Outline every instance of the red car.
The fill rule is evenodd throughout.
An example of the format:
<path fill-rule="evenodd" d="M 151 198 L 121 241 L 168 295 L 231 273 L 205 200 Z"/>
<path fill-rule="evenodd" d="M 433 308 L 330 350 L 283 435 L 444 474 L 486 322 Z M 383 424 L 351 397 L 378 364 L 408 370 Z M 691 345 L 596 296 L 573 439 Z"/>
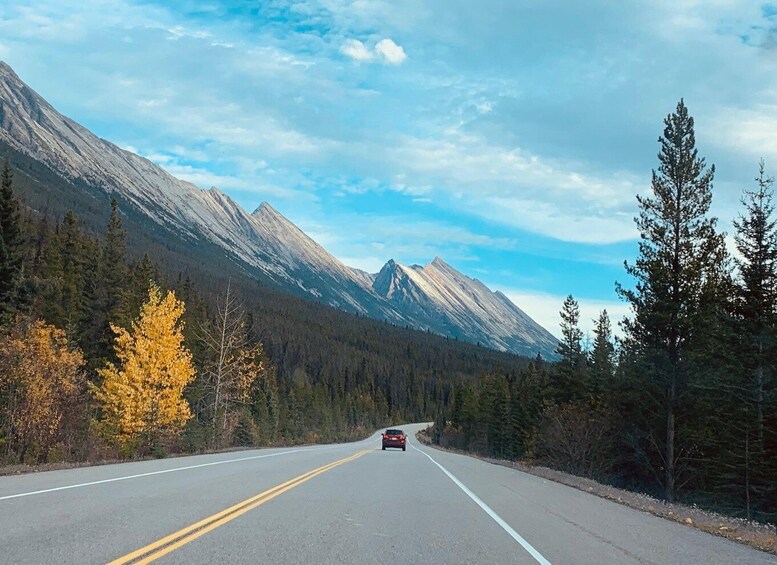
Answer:
<path fill-rule="evenodd" d="M 406 450 L 406 436 L 402 430 L 396 429 L 387 429 L 385 433 L 382 434 L 382 448 L 384 451 L 387 447 L 400 448 L 404 451 Z"/>

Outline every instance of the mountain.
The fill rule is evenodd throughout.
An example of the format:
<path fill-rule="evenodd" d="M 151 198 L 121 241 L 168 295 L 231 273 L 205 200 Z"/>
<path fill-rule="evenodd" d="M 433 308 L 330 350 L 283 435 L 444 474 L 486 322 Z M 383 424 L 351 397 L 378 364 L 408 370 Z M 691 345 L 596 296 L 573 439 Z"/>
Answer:
<path fill-rule="evenodd" d="M 553 358 L 557 340 L 499 292 L 494 293 L 478 280 L 469 278 L 436 257 L 429 265 L 408 267 L 390 260 L 375 276 L 344 265 L 266 202 L 250 214 L 215 187 L 205 190 L 172 176 L 154 163 L 98 137 L 60 113 L 21 80 L 8 65 L 0 61 L 0 149 L 25 158 L 28 168 L 44 168 L 67 183 L 70 191 L 96 198 L 110 194 L 129 206 L 146 230 L 157 232 L 157 238 L 174 240 L 178 247 L 207 261 L 217 250 L 247 274 L 279 289 L 348 311 L 516 353 Z"/>
<path fill-rule="evenodd" d="M 393 305 L 398 311 L 406 313 L 433 331 L 469 341 L 480 341 L 497 349 L 527 354 L 540 351 L 547 356 L 556 345 L 556 340 L 500 292 L 493 292 L 481 282 L 462 274 L 437 257 L 432 262 L 423 267 L 416 265 L 408 267 L 390 260 L 376 276 L 372 288 Z"/>

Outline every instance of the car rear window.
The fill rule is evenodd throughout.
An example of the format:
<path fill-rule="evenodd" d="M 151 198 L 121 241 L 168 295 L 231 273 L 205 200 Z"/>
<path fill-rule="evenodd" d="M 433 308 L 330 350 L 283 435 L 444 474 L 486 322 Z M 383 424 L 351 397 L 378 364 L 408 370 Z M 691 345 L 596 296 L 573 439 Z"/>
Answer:
<path fill-rule="evenodd" d="M 403 430 L 393 429 L 389 429 L 386 431 L 386 435 L 404 435 L 402 431 Z"/>

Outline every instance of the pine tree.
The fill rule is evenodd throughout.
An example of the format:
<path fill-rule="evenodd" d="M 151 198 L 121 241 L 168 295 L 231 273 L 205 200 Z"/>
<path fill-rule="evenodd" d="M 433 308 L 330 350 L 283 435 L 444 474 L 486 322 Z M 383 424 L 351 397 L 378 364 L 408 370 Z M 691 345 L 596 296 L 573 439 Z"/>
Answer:
<path fill-rule="evenodd" d="M 764 435 L 764 392 L 771 378 L 771 364 L 774 357 L 775 333 L 777 322 L 777 229 L 773 215 L 772 192 L 773 178 L 766 176 L 764 162 L 760 161 L 759 175 L 756 179 L 757 189 L 753 191 L 746 191 L 742 201 L 748 215 L 739 217 L 734 223 L 736 230 L 735 241 L 742 258 L 736 260 L 741 276 L 738 286 L 740 322 L 739 334 L 744 342 L 742 357 L 753 375 L 752 384 L 753 401 L 755 405 L 757 425 L 757 442 L 763 449 Z"/>
<path fill-rule="evenodd" d="M 611 390 L 615 367 L 615 350 L 612 338 L 612 332 L 610 320 L 606 310 L 602 310 L 595 324 L 593 332 L 595 337 L 590 359 L 589 394 L 595 398 L 600 398 L 607 391 Z"/>
<path fill-rule="evenodd" d="M 120 318 L 125 321 L 131 320 L 134 313 L 138 311 L 147 298 L 147 292 L 149 285 L 159 277 L 154 265 L 146 253 L 143 258 L 140 262 L 135 262 L 130 266 L 127 282 L 124 289 L 123 306 Z M 189 309 L 189 301 L 184 301 L 187 305 L 187 312 Z"/>
<path fill-rule="evenodd" d="M 75 339 L 84 337 L 86 281 L 90 278 L 88 274 L 91 260 L 96 254 L 95 243 L 85 236 L 74 213 L 69 210 L 65 215 L 57 236 L 57 244 L 50 249 L 50 258 L 53 269 L 49 277 L 56 293 L 53 316 L 47 320 L 57 326 L 64 328 L 70 337 Z"/>
<path fill-rule="evenodd" d="M 126 234 L 122 226 L 117 200 L 111 199 L 111 212 L 104 237 L 100 246 L 100 252 L 90 258 L 89 270 L 91 274 L 85 281 L 86 307 L 88 314 L 86 325 L 84 346 L 91 359 L 101 365 L 111 356 L 110 324 L 127 327 L 131 321 L 131 315 L 126 308 L 126 288 L 128 284 L 128 270 L 126 264 Z"/>
<path fill-rule="evenodd" d="M 20 207 L 13 188 L 13 175 L 9 161 L 7 159 L 4 163 L 0 185 L 0 228 L 2 231 L 4 242 L 8 248 L 18 250 L 21 243 Z M 17 256 L 15 260 L 20 262 L 21 258 Z"/>
<path fill-rule="evenodd" d="M 258 427 L 261 440 L 265 443 L 271 443 L 277 440 L 281 422 L 279 394 L 275 371 L 269 364 L 265 358 L 263 363 L 267 370 L 258 373 L 251 393 L 251 413 Z"/>
<path fill-rule="evenodd" d="M 748 520 L 766 508 L 769 496 L 773 497 L 776 489 L 773 479 L 777 470 L 774 463 L 777 452 L 777 435 L 768 415 L 776 413 L 777 401 L 774 390 L 777 335 L 777 224 L 774 217 L 772 178 L 766 175 L 764 162 L 760 161 L 755 190 L 745 190 L 742 202 L 746 212 L 735 220 L 735 241 L 741 258 L 736 258 L 739 274 L 737 281 L 733 311 L 733 344 L 729 367 L 720 383 L 722 394 L 716 405 L 715 413 L 720 416 L 721 433 L 715 464 L 721 491 L 733 493 L 740 500 Z"/>
<path fill-rule="evenodd" d="M 13 297 L 14 281 L 14 276 L 11 257 L 3 239 L 2 231 L 0 229 L 0 307 L 3 311 L 7 311 Z M 5 318 L 8 316 L 4 315 L 1 317 Z"/>
<path fill-rule="evenodd" d="M 641 350 L 644 362 L 652 377 L 649 383 L 661 399 L 663 420 L 663 446 L 659 453 L 660 465 L 664 470 L 663 483 L 666 499 L 674 500 L 678 458 L 676 431 L 678 405 L 686 392 L 692 372 L 691 360 L 693 348 L 706 338 L 698 330 L 703 326 L 709 313 L 706 302 L 710 289 L 721 276 L 720 271 L 725 262 L 725 249 L 722 236 L 716 232 L 716 219 L 708 216 L 712 196 L 713 166 L 706 170 L 705 160 L 699 157 L 695 144 L 694 123 L 682 99 L 675 111 L 664 119 L 665 128 L 660 139 L 659 168 L 652 175 L 652 196 L 637 196 L 640 214 L 636 221 L 640 231 L 639 256 L 634 264 L 626 264 L 627 273 L 636 279 L 635 289 L 628 289 L 618 286 L 618 292 L 631 304 L 635 317 L 624 325 L 627 336 Z"/>
<path fill-rule="evenodd" d="M 111 323 L 118 324 L 122 323 L 122 299 L 128 275 L 126 265 L 127 256 L 126 251 L 126 233 L 123 227 L 116 199 L 111 199 L 111 212 L 105 235 L 101 252 L 102 261 L 100 279 L 105 288 L 104 309 L 107 320 Z"/>
<path fill-rule="evenodd" d="M 484 424 L 485 442 L 484 449 L 489 454 L 504 458 L 509 434 L 509 395 L 508 384 L 504 376 L 486 376 L 481 383 L 479 399 L 480 403 L 479 412 Z"/>
<path fill-rule="evenodd" d="M 116 336 L 115 349 L 119 364 L 108 363 L 99 373 L 103 379 L 102 386 L 90 386 L 102 412 L 101 425 L 104 433 L 129 455 L 139 449 L 144 451 L 161 449 L 164 443 L 177 437 L 191 416 L 190 408 L 183 395 L 185 387 L 191 382 L 195 374 L 190 354 L 184 345 L 180 318 L 184 311 L 184 304 L 177 299 L 172 291 L 163 296 L 159 288 L 152 285 L 138 319 L 132 323 L 131 332 L 113 325 Z"/>
<path fill-rule="evenodd" d="M 563 339 L 557 348 L 556 352 L 561 356 L 561 362 L 566 364 L 571 367 L 577 364 L 582 354 L 582 343 L 583 333 L 579 327 L 579 304 L 571 294 L 564 301 L 560 315 L 562 320 L 561 327 Z"/>
<path fill-rule="evenodd" d="M 552 393 L 556 402 L 562 403 L 583 398 L 585 393 L 587 374 L 586 361 L 582 346 L 583 333 L 579 326 L 579 304 L 571 294 L 564 301 L 560 315 L 562 320 L 560 324 L 563 338 L 556 350 L 561 357 L 554 371 Z"/>
<path fill-rule="evenodd" d="M 15 292 L 19 289 L 22 264 L 22 239 L 20 219 L 19 204 L 13 190 L 13 176 L 9 161 L 5 159 L 0 184 L 0 308 L 5 314 L 5 318 L 14 308 L 17 297 Z"/>

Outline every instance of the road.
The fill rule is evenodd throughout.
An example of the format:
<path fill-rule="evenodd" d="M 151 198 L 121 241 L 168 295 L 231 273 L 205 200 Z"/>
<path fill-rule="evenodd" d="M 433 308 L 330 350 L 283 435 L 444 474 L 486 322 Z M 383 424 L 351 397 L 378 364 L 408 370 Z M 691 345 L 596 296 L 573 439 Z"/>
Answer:
<path fill-rule="evenodd" d="M 356 443 L 283 449 L 267 449 L 118 464 L 0 478 L 0 562 L 19 564 L 110 563 L 298 563 L 333 564 L 490 563 L 617 564 L 636 563 L 777 564 L 777 557 L 595 497 L 587 493 L 500 466 L 418 445 L 413 435 L 421 424 L 403 426 L 411 439 L 407 450 L 380 450 L 380 434 Z"/>

